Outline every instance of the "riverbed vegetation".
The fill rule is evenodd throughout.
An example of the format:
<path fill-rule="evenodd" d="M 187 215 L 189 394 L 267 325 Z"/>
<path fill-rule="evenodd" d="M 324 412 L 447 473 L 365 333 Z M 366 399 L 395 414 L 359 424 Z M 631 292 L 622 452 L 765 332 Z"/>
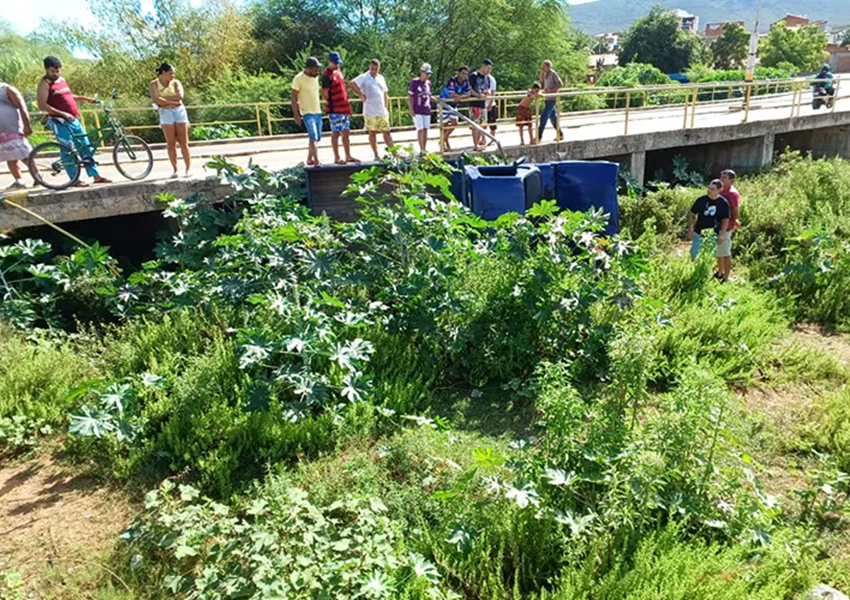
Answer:
<path fill-rule="evenodd" d="M 604 236 L 605 214 L 560 212 L 552 201 L 486 223 L 448 197 L 450 168 L 438 159 L 397 160 L 395 172 L 375 167 L 355 175 L 349 192 L 360 204 L 360 220 L 344 224 L 308 214 L 301 173 L 216 165 L 236 188 L 220 206 L 192 198 L 161 198 L 176 226 L 163 235 L 154 260 L 135 266 L 95 244 L 63 254 L 37 238 L 7 238 L 0 246 L 0 431 L 6 473 L 47 459 L 91 479 L 134 515 L 69 571 L 56 547 L 16 565 L 16 550 L 4 550 L 5 597 L 190 598 L 793 598 L 820 583 L 850 590 L 850 549 L 847 545 L 850 489 L 850 396 L 846 393 L 850 316 L 845 284 L 850 278 L 850 162 L 810 159 L 791 153 L 771 171 L 741 180 L 743 229 L 736 233 L 736 279 L 724 285 L 713 279 L 710 251 L 691 261 L 682 242 L 687 211 L 699 190 L 661 184 L 658 191 L 621 197 L 621 235 Z"/>

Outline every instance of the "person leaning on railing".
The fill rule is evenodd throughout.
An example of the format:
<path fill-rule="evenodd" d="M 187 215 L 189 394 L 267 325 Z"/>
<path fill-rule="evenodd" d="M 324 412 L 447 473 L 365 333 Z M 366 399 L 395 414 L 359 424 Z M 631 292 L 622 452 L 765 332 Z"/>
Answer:
<path fill-rule="evenodd" d="M 177 145 L 180 145 L 185 167 L 185 174 L 188 178 L 191 173 L 191 155 L 188 144 L 189 119 L 186 108 L 183 103 L 183 86 L 175 77 L 174 67 L 168 63 L 163 63 L 156 70 L 157 77 L 149 83 L 150 97 L 158 111 L 160 119 L 160 124 L 166 140 L 168 156 L 173 169 L 172 178 L 178 178 L 177 159 Z"/>
<path fill-rule="evenodd" d="M 457 100 L 461 100 L 470 97 L 471 93 L 469 81 L 469 69 L 465 64 L 457 69 L 457 75 L 450 78 L 446 85 L 438 96 L 442 99 L 451 101 L 446 103 L 450 108 L 443 110 L 443 146 L 446 151 L 452 150 L 449 143 L 449 138 L 458 124 L 458 107 Z"/>
<path fill-rule="evenodd" d="M 541 87 L 539 83 L 535 82 L 527 92 L 526 97 L 521 100 L 517 108 L 516 119 L 516 125 L 520 134 L 521 145 L 525 145 L 523 130 L 527 127 L 529 139 L 529 143 L 533 143 L 534 139 L 533 134 L 533 117 L 531 109 L 532 103 L 538 99 L 540 95 L 540 91 Z"/>
<path fill-rule="evenodd" d="M 93 149 L 79 118 L 78 102 L 95 103 L 93 98 L 74 95 L 65 79 L 61 77 L 62 64 L 58 58 L 49 56 L 44 59 L 45 76 L 39 81 L 37 89 L 37 103 L 39 110 L 48 114 L 48 126 L 62 145 L 61 156 L 69 177 L 73 178 L 76 174 L 77 165 L 70 160 L 65 147 L 75 148 L 80 155 L 88 159 L 85 168 L 88 175 L 96 183 L 112 183 L 108 179 L 100 175 L 93 155 Z M 81 180 L 76 183 L 77 188 L 89 185 Z"/>

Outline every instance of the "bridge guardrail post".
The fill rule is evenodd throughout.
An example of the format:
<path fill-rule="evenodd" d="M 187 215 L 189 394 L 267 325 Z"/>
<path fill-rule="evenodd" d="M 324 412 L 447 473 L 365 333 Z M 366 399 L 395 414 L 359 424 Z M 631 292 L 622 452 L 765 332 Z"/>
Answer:
<path fill-rule="evenodd" d="M 695 120 L 696 108 L 698 97 L 699 91 L 696 87 L 694 90 L 693 101 L 691 109 L 690 125 L 690 129 L 693 129 L 695 125 Z"/>
<path fill-rule="evenodd" d="M 683 125 L 682 129 L 687 129 L 688 125 L 688 121 L 690 102 L 690 98 L 691 90 L 687 90 L 684 103 L 684 112 Z"/>
<path fill-rule="evenodd" d="M 631 92 L 627 90 L 626 95 L 625 118 L 624 135 L 628 135 L 629 131 L 629 126 L 630 104 Z"/>
<path fill-rule="evenodd" d="M 270 106 L 269 104 L 266 104 L 265 107 L 269 136 L 273 136 L 273 125 L 271 117 Z"/>
<path fill-rule="evenodd" d="M 262 124 L 260 114 L 260 105 L 255 103 L 255 112 L 257 127 L 258 136 L 263 136 Z"/>
<path fill-rule="evenodd" d="M 443 154 L 445 151 L 445 136 L 443 114 L 443 108 L 442 103 L 438 103 L 438 105 L 439 133 L 440 138 L 439 140 L 440 154 Z"/>
<path fill-rule="evenodd" d="M 751 96 L 751 83 L 747 81 L 744 85 L 744 110 L 745 112 L 743 121 L 744 123 L 748 122 L 749 116 Z"/>
<path fill-rule="evenodd" d="M 835 108 L 837 103 L 839 99 L 840 87 L 841 80 L 836 78 L 834 88 L 835 92 L 832 105 L 831 112 L 835 112 Z"/>
<path fill-rule="evenodd" d="M 534 103 L 534 131 L 531 132 L 532 142 L 535 146 L 540 143 L 540 139 L 537 134 L 538 131 L 540 131 L 540 100 L 536 100 Z"/>

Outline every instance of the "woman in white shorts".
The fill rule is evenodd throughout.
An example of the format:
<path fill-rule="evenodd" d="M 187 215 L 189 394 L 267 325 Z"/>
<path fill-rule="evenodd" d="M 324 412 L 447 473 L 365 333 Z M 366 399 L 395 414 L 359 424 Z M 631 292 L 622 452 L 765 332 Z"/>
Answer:
<path fill-rule="evenodd" d="M 174 67 L 168 63 L 163 63 L 156 71 L 157 77 L 149 83 L 150 96 L 159 113 L 160 123 L 166 139 L 168 156 L 173 169 L 172 178 L 178 178 L 177 157 L 177 145 L 180 145 L 185 166 L 185 176 L 191 176 L 191 156 L 188 144 L 188 136 L 189 122 L 187 112 L 183 102 L 183 86 L 175 77 Z"/>

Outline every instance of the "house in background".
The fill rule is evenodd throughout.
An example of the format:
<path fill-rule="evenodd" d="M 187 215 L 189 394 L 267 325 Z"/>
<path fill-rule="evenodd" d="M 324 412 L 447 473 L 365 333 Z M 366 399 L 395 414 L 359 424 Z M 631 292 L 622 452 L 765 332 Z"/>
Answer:
<path fill-rule="evenodd" d="M 843 40 L 850 38 L 850 26 L 831 27 L 827 32 L 828 44 L 840 45 Z"/>
<path fill-rule="evenodd" d="M 829 55 L 828 63 L 834 73 L 850 73 L 850 45 L 845 46 L 841 46 L 837 44 L 829 44 L 826 49 Z"/>
<path fill-rule="evenodd" d="M 677 8 L 676 10 L 672 11 L 680 21 L 682 30 L 695 34 L 698 33 L 699 25 L 699 17 L 686 11 Z"/>
<path fill-rule="evenodd" d="M 703 33 L 703 37 L 706 42 L 710 43 L 715 41 L 723 35 L 725 27 L 731 24 L 739 25 L 742 27 L 746 27 L 745 21 L 733 21 L 729 22 L 711 23 L 707 24 Z"/>
<path fill-rule="evenodd" d="M 786 28 L 791 29 L 798 29 L 798 28 L 812 25 L 817 26 L 819 31 L 825 31 L 827 26 L 827 20 L 810 21 L 807 17 L 798 15 L 788 14 L 784 18 L 772 24 L 771 27 L 784 21 Z"/>
<path fill-rule="evenodd" d="M 603 33 L 593 36 L 596 43 L 594 48 L 597 53 L 601 54 L 609 52 L 615 52 L 619 50 L 620 33 Z"/>

